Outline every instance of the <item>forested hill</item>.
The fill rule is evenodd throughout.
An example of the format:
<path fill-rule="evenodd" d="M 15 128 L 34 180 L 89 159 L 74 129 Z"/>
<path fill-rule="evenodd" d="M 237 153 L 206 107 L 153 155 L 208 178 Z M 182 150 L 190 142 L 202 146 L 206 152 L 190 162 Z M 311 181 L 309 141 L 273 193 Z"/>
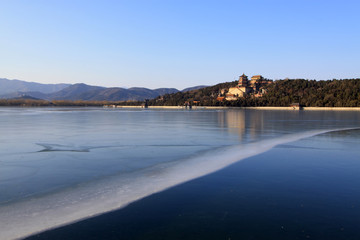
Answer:
<path fill-rule="evenodd" d="M 262 105 L 281 106 L 287 106 L 293 102 L 298 102 L 304 106 L 321 107 L 360 107 L 360 79 L 331 80 L 327 81 L 304 80 L 300 80 L 285 80 L 277 81 L 268 88 L 268 93 L 260 101 Z"/>
<path fill-rule="evenodd" d="M 216 99 L 221 89 L 227 89 L 235 86 L 238 84 L 238 81 L 222 83 L 212 86 L 190 91 L 184 92 L 179 92 L 171 94 L 167 94 L 158 97 L 149 101 L 149 105 L 174 106 L 183 105 L 187 102 L 199 101 L 198 105 L 207 106 L 213 106 L 222 105 Z"/>
<path fill-rule="evenodd" d="M 195 105 L 210 106 L 287 106 L 295 102 L 307 107 L 360 107 L 360 79 L 350 79 L 336 80 L 320 81 L 299 79 L 278 80 L 271 84 L 267 88 L 267 92 L 263 97 L 257 98 L 250 96 L 233 101 L 216 101 L 217 97 L 221 89 L 228 88 L 236 85 L 237 81 L 219 84 L 214 86 L 188 92 L 184 93 L 180 92 L 173 94 L 168 94 L 149 101 L 151 105 L 182 105 L 186 102 L 191 102 L 195 101 Z"/>

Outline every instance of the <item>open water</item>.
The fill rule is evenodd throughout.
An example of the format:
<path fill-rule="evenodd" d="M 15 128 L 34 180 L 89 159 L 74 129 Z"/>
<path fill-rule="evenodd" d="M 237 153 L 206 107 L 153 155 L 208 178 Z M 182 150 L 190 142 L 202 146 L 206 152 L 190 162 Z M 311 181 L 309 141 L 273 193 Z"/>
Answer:
<path fill-rule="evenodd" d="M 248 166 L 248 172 L 261 169 L 270 182 L 285 181 L 295 186 L 299 183 L 293 177 L 275 169 L 282 169 L 287 173 L 293 172 L 295 176 L 305 168 L 313 173 L 322 168 L 327 169 L 339 168 L 343 170 L 338 182 L 344 181 L 348 175 L 353 176 L 360 165 L 356 159 L 360 159 L 359 140 L 360 112 L 313 111 L 221 110 L 176 110 L 73 108 L 0 108 L 0 239 L 16 239 L 88 218 L 123 207 L 137 200 L 185 182 L 212 173 L 229 166 L 243 176 L 243 181 L 252 181 L 257 175 L 246 174 L 242 168 L 232 167 L 230 165 L 244 159 L 255 164 Z M 277 184 L 273 186 L 263 179 L 252 184 L 254 203 L 267 191 L 280 192 Z M 249 161 L 255 156 L 278 150 L 282 151 L 277 154 L 269 154 L 266 161 Z M 358 191 L 349 191 L 347 197 L 355 202 L 360 201 Z M 330 179 L 331 170 L 323 172 L 325 182 Z M 359 184 L 359 179 L 355 178 L 352 185 L 345 187 L 351 189 Z M 295 199 L 300 192 L 292 191 L 287 197 Z M 295 158 L 286 155 L 295 152 L 298 161 L 288 161 Z M 288 214 L 283 208 L 279 215 L 285 218 Z M 239 181 L 234 179 L 227 182 L 228 186 Z M 253 218 L 258 218 L 260 223 L 261 215 L 253 213 Z M 208 181 L 206 186 L 216 185 L 216 182 Z M 338 189 L 342 187 L 331 182 L 333 188 Z M 315 161 L 309 161 L 310 156 L 316 156 Z M 242 186 L 237 186 L 234 191 L 241 191 Z M 209 193 L 205 186 L 203 193 Z M 346 156 L 345 161 L 338 156 Z M 309 181 L 313 180 L 310 174 Z"/>

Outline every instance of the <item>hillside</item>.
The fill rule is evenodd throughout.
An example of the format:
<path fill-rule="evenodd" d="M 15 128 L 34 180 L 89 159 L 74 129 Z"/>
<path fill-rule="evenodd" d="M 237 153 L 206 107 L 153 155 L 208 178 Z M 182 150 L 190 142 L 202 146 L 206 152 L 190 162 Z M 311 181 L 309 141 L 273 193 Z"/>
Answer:
<path fill-rule="evenodd" d="M 145 88 L 131 88 L 127 89 L 123 88 L 104 88 L 102 89 L 94 89 L 90 91 L 87 91 L 72 97 L 78 100 L 95 101 L 130 101 L 128 100 L 135 101 L 142 101 L 145 99 L 150 99 L 166 93 L 173 93 L 179 91 L 175 89 L 164 89 L 166 88 L 152 90 Z M 65 99 L 64 97 L 61 99 Z"/>
<path fill-rule="evenodd" d="M 351 79 L 337 80 L 319 81 L 311 80 L 297 79 L 295 80 L 286 80 L 276 81 L 274 85 L 269 86 L 267 94 L 263 98 L 258 100 L 257 103 L 262 105 L 279 106 L 287 106 L 293 102 L 299 102 L 301 105 L 309 107 L 360 107 L 360 79 Z"/>
<path fill-rule="evenodd" d="M 200 86 L 196 86 L 183 89 L 181 92 L 186 92 L 200 89 L 205 88 L 210 86 L 202 85 L 198 85 Z"/>
<path fill-rule="evenodd" d="M 166 106 L 173 105 L 184 105 L 187 101 L 195 105 L 208 106 L 289 106 L 292 102 L 297 102 L 304 106 L 310 107 L 360 107 L 360 79 L 352 79 L 336 80 L 320 81 L 300 79 L 293 80 L 278 80 L 266 87 L 267 93 L 260 97 L 249 96 L 233 101 L 218 101 L 217 97 L 222 89 L 227 89 L 236 85 L 237 81 L 218 84 L 214 86 L 187 92 L 180 92 L 173 94 L 167 94 L 152 100 L 148 103 L 151 105 L 162 105 Z"/>
<path fill-rule="evenodd" d="M 51 100 L 82 100 L 79 96 L 88 92 L 94 91 L 98 91 L 104 89 L 103 87 L 94 86 L 90 86 L 82 83 L 78 83 L 80 84 L 75 84 L 68 87 L 60 91 L 50 94 L 46 95 L 46 99 Z"/>
<path fill-rule="evenodd" d="M 142 101 L 146 99 L 151 99 L 161 95 L 179 92 L 179 90 L 172 88 L 166 88 L 150 89 L 138 87 L 130 88 L 128 89 L 116 87 L 112 88 L 108 88 L 96 86 L 91 86 L 83 83 L 73 84 L 45 84 L 33 83 L 17 80 L 0 79 L 0 98 L 5 99 L 20 99 L 25 96 L 29 98 L 48 100 L 93 101 Z M 198 87 L 189 88 L 189 89 L 198 88 Z"/>
<path fill-rule="evenodd" d="M 126 101 L 130 100 L 135 101 L 142 101 L 146 99 L 154 98 L 160 95 L 168 93 L 173 93 L 179 90 L 170 88 L 165 88 L 157 89 L 153 90 L 145 88 L 131 88 L 127 89 L 123 88 L 107 88 L 94 86 L 90 86 L 85 84 L 75 84 L 58 92 L 52 94 L 48 94 L 46 97 L 47 100 L 74 100 L 97 101 Z"/>
<path fill-rule="evenodd" d="M 32 82 L 28 82 L 19 80 L 11 80 L 3 78 L 0 78 L 0 95 L 13 94 L 17 92 L 23 92 L 21 93 L 30 92 L 39 92 L 47 94 L 59 91 L 71 85 L 69 84 L 44 84 Z"/>
<path fill-rule="evenodd" d="M 195 90 L 188 91 L 184 92 L 179 92 L 172 94 L 167 94 L 163 95 L 149 101 L 149 105 L 155 105 L 172 106 L 183 105 L 187 102 L 200 101 L 199 105 L 208 106 L 216 106 L 220 104 L 216 99 L 221 89 L 228 88 L 232 87 L 237 85 L 237 81 L 233 82 L 229 82 L 221 83 L 216 85 Z"/>

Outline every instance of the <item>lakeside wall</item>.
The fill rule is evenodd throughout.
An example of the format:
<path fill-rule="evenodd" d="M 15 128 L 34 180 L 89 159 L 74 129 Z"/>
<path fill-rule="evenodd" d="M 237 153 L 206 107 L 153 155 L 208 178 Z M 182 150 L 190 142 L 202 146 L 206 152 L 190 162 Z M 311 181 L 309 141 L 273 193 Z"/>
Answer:
<path fill-rule="evenodd" d="M 360 107 L 304 107 L 303 110 L 317 110 L 315 111 L 322 110 L 339 111 L 360 111 Z"/>
<path fill-rule="evenodd" d="M 230 107 L 204 106 L 192 106 L 192 109 L 244 109 L 265 110 L 285 110 L 298 111 L 300 110 L 296 110 L 292 107 Z M 360 107 L 303 107 L 301 111 L 360 111 Z M 147 108 L 152 109 L 185 109 L 185 107 L 183 106 L 150 106 Z M 143 108 L 143 106 L 116 106 L 116 108 Z"/>

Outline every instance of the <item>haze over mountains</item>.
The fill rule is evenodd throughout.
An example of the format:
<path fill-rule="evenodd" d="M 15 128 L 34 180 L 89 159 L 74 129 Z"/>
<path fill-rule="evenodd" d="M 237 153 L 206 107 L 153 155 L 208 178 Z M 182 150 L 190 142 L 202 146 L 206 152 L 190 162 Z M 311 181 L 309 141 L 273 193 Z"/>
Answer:
<path fill-rule="evenodd" d="M 33 82 L 29 82 L 18 80 L 11 80 L 3 78 L 0 78 L 0 97 L 1 95 L 10 94 L 16 92 L 32 92 L 37 91 L 46 94 L 62 90 L 63 89 L 70 86 L 72 84 L 44 84 Z"/>
<path fill-rule="evenodd" d="M 28 82 L 19 80 L 10 80 L 2 78 L 0 81 L 0 98 L 12 99 L 15 98 L 32 98 L 48 100 L 68 100 L 109 101 L 118 101 L 137 100 L 141 101 L 145 99 L 151 99 L 164 94 L 180 92 L 179 90 L 174 88 L 161 88 L 152 90 L 147 88 L 135 87 L 127 89 L 118 87 L 107 88 L 98 86 L 92 86 L 81 83 L 75 84 L 44 84 L 32 82 Z M 187 88 L 181 91 L 188 91 L 202 88 L 207 86 L 197 86 L 195 87 Z"/>

